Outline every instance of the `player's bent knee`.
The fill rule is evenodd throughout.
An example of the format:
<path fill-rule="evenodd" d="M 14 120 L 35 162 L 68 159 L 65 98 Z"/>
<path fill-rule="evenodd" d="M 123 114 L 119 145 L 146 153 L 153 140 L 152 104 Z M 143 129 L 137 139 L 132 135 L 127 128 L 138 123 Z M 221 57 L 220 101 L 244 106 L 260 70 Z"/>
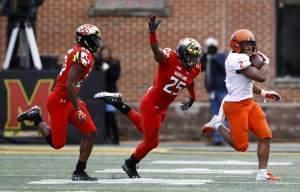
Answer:
<path fill-rule="evenodd" d="M 247 143 L 248 144 L 236 145 L 235 148 L 236 150 L 242 152 L 243 152 L 247 151 L 249 144 Z"/>

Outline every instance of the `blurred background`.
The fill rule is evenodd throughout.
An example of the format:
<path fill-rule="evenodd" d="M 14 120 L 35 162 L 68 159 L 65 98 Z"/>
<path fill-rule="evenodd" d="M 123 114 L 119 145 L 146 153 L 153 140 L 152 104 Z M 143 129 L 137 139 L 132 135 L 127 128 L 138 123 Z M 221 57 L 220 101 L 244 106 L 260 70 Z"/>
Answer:
<path fill-rule="evenodd" d="M 175 48 L 180 39 L 187 37 L 192 37 L 198 40 L 204 49 L 204 42 L 209 36 L 218 39 L 218 50 L 223 51 L 229 51 L 229 38 L 234 31 L 240 28 L 246 28 L 252 31 L 256 37 L 258 49 L 270 57 L 271 61 L 269 79 L 261 87 L 278 91 L 284 99 L 281 103 L 262 103 L 273 133 L 273 141 L 297 141 L 300 136 L 300 51 L 300 0 L 147 0 L 46 0 L 42 1 L 26 0 L 11 0 L 12 3 L 19 3 L 20 7 L 11 7 L 6 0 L 1 0 L 0 33 L 0 91 L 0 142 L 39 142 L 38 135 L 33 129 L 31 125 L 17 123 L 15 119 L 17 113 L 35 104 L 39 104 L 42 108 L 44 119 L 48 120 L 45 104 L 47 96 L 63 61 L 66 52 L 74 43 L 74 37 L 75 29 L 81 24 L 90 23 L 99 27 L 103 34 L 105 45 L 109 45 L 113 57 L 120 61 L 121 74 L 117 84 L 126 101 L 130 103 L 133 107 L 137 107 L 144 92 L 151 86 L 156 67 L 148 41 L 148 17 L 155 14 L 162 22 L 158 30 L 158 39 L 161 47 Z M 179 103 L 187 93 L 183 91 L 175 103 L 171 105 L 167 118 L 161 129 L 161 139 L 171 141 L 207 141 L 201 135 L 199 129 L 211 116 L 209 101 L 209 95 L 205 89 L 203 72 L 196 80 L 196 92 L 197 100 L 194 106 L 188 111 L 184 112 L 179 109 Z M 105 70 L 97 70 L 92 74 L 81 93 L 88 103 L 99 130 L 98 143 L 105 143 L 105 124 L 104 117 L 105 105 L 95 103 L 90 99 L 94 93 L 105 89 Z M 131 123 L 117 111 L 116 115 L 119 131 L 120 141 L 139 139 L 141 136 Z M 4 62 L 10 35 L 14 28 L 20 24 L 20 35 L 16 42 L 19 48 L 13 53 L 9 67 L 5 69 Z M 34 66 L 30 55 L 34 54 L 29 47 L 33 40 L 27 37 L 26 23 L 30 23 L 34 33 L 41 63 L 43 69 L 39 70 Z M 75 130 L 74 135 L 70 134 L 69 142 L 78 142 Z M 255 98 L 261 102 L 260 98 Z"/>

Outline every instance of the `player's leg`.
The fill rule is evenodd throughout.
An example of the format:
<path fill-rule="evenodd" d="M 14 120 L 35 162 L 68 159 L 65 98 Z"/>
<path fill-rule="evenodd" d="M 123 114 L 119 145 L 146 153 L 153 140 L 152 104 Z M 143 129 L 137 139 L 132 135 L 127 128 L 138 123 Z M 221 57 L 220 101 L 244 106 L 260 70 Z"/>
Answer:
<path fill-rule="evenodd" d="M 272 174 L 267 171 L 269 157 L 270 149 L 270 141 L 272 137 L 272 134 L 270 129 L 267 123 L 264 112 L 261 108 L 257 103 L 253 101 L 253 106 L 251 111 L 249 115 L 249 125 L 250 129 L 256 136 L 259 139 L 257 147 L 258 167 L 259 171 L 258 171 L 256 179 L 260 181 L 275 180 L 280 180 L 280 178 L 272 175 Z"/>
<path fill-rule="evenodd" d="M 125 161 L 122 166 L 123 169 L 127 174 L 130 178 L 136 178 L 140 177 L 136 170 L 136 164 L 140 162 L 140 160 L 144 158 L 150 151 L 158 146 L 159 140 L 159 129 L 162 121 L 164 117 L 164 113 L 155 109 L 155 106 L 146 98 L 144 98 L 141 104 L 142 121 L 143 129 L 143 133 L 144 137 L 142 141 L 136 148 L 133 154 L 127 159 Z"/>
<path fill-rule="evenodd" d="M 129 118 L 133 124 L 137 127 L 140 132 L 143 132 L 142 125 L 141 116 L 142 115 L 133 109 L 127 104 L 122 101 L 122 97 L 120 93 L 103 92 L 99 92 L 94 95 L 94 99 L 99 100 L 101 100 L 108 104 L 110 104 L 112 105 Z"/>
<path fill-rule="evenodd" d="M 215 131 L 213 130 L 217 129 L 227 143 L 236 150 L 239 151 L 246 151 L 248 147 L 248 118 L 249 104 L 247 105 L 248 101 L 242 102 L 224 102 L 223 107 L 224 113 L 226 117 L 228 123 L 229 129 L 225 127 L 222 123 L 222 118 L 219 116 L 214 116 L 211 121 L 204 125 L 203 129 L 202 127 L 202 131 L 205 135 L 208 132 Z"/>
<path fill-rule="evenodd" d="M 97 130 L 95 125 L 91 117 L 89 112 L 86 108 L 85 104 L 81 103 L 80 102 L 79 106 L 82 111 L 86 114 L 86 121 L 84 122 L 78 122 L 75 109 L 74 111 L 73 109 L 70 114 L 68 119 L 70 123 L 79 129 L 81 135 L 80 152 L 79 159 L 77 163 L 75 171 L 73 172 L 72 179 L 76 181 L 83 180 L 93 181 L 97 180 L 97 178 L 91 177 L 85 172 L 87 162 L 89 158 L 93 148 Z"/>
<path fill-rule="evenodd" d="M 67 103 L 63 103 L 58 100 L 60 100 L 55 93 L 51 93 L 48 98 L 47 103 L 48 113 L 49 111 L 50 117 L 50 127 L 44 122 L 41 116 L 40 112 L 40 108 L 37 106 L 35 106 L 24 112 L 18 115 L 18 121 L 22 121 L 26 120 L 33 121 L 35 126 L 36 126 L 41 133 L 43 137 L 45 137 L 48 144 L 50 144 L 53 148 L 58 149 L 62 148 L 66 142 L 66 136 L 67 122 L 68 110 Z"/>

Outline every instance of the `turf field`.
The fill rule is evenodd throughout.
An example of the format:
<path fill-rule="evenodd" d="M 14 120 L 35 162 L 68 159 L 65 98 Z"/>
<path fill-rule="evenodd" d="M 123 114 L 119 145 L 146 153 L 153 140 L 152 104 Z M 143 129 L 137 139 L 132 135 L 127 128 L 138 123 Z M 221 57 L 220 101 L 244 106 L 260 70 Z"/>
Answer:
<path fill-rule="evenodd" d="M 139 171 L 142 179 L 128 179 L 126 175 L 120 170 L 120 165 L 123 160 L 128 157 L 136 143 L 125 143 L 118 147 L 112 146 L 96 146 L 93 153 L 87 168 L 89 174 L 100 179 L 96 182 L 71 182 L 70 177 L 76 163 L 78 154 L 78 146 L 67 146 L 64 150 L 56 151 L 51 149 L 45 145 L 40 146 L 28 145 L 0 145 L 0 191 L 70 191 L 81 192 L 85 191 L 90 192 L 98 191 L 107 192 L 119 192 L 123 191 L 134 192 L 195 192 L 199 191 L 216 192 L 235 192 L 239 191 L 244 192 L 264 192 L 268 191 L 277 192 L 300 192 L 300 144 L 273 144 L 270 162 L 270 167 L 274 174 L 282 177 L 282 181 L 275 183 L 263 183 L 254 181 L 257 168 L 255 148 L 256 144 L 250 146 L 249 152 L 245 153 L 241 153 L 235 152 L 228 147 L 209 147 L 199 143 L 162 143 L 160 147 L 149 155 L 140 165 Z"/>

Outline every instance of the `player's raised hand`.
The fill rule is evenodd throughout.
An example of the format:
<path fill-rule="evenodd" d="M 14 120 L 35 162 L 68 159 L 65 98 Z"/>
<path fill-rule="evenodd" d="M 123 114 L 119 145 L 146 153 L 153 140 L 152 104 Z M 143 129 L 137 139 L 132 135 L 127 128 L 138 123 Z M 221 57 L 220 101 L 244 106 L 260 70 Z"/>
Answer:
<path fill-rule="evenodd" d="M 187 110 L 193 105 L 194 101 L 195 100 L 191 97 L 187 97 L 186 101 L 182 102 L 180 106 L 181 110 Z"/>
<path fill-rule="evenodd" d="M 158 27 L 161 22 L 161 20 L 156 20 L 156 16 L 150 16 L 149 23 L 149 32 L 155 32 L 156 31 Z"/>
<path fill-rule="evenodd" d="M 86 115 L 82 110 L 78 110 L 76 115 L 77 117 L 77 119 L 79 123 L 84 123 L 82 122 L 86 121 Z"/>
<path fill-rule="evenodd" d="M 261 93 L 262 97 L 263 95 L 264 101 L 265 103 L 267 99 L 276 100 L 274 101 L 279 101 L 281 100 L 281 96 L 279 95 L 280 94 L 274 91 L 262 90 Z"/>

